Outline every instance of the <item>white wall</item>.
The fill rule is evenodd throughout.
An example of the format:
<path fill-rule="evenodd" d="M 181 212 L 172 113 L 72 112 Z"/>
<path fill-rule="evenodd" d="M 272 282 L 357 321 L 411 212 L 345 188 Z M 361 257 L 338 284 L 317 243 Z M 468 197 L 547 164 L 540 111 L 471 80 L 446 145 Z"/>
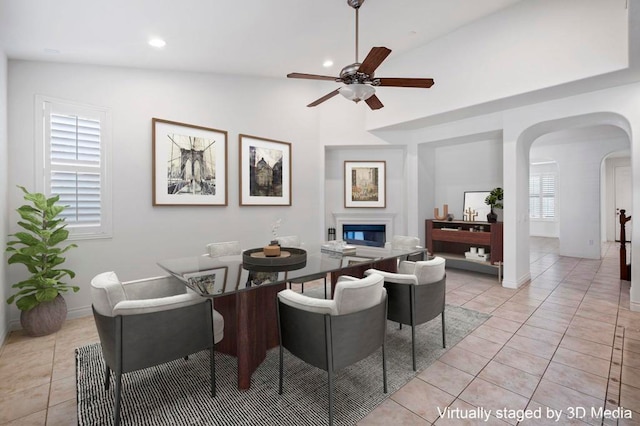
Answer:
<path fill-rule="evenodd" d="M 434 208 L 439 208 L 439 213 L 443 215 L 443 205 L 447 204 L 449 213 L 454 215 L 454 219 L 463 221 L 463 210 L 464 192 L 471 191 L 489 191 L 496 187 L 502 187 L 502 139 L 494 138 L 468 142 L 453 141 L 434 143 L 424 143 L 419 145 L 419 193 L 421 198 L 426 197 L 420 203 L 419 227 L 420 237 L 424 241 L 425 220 L 434 218 Z M 477 221 L 486 221 L 486 218 L 478 218 Z M 495 210 L 500 216 L 502 211 Z"/>
<path fill-rule="evenodd" d="M 7 58 L 1 49 L 0 52 L 0 248 L 3 252 L 6 245 L 7 237 L 9 231 L 8 220 L 10 207 L 8 201 L 8 196 L 7 192 L 9 175 L 8 170 L 8 150 L 7 127 Z M 0 264 L 0 346 L 3 342 L 9 329 L 9 311 L 5 302 L 9 295 L 9 286 L 7 276 L 6 255 L 2 254 Z"/>
<path fill-rule="evenodd" d="M 367 127 L 373 129 L 453 111 L 550 87 L 626 68 L 628 64 L 628 9 L 626 0 L 541 0 L 519 2 L 494 14 L 465 26 L 424 46 L 401 55 L 392 53 L 376 72 L 376 76 L 411 77 L 434 77 L 435 85 L 428 90 L 393 88 L 379 88 L 377 94 L 385 105 L 384 110 L 367 113 Z"/>
<path fill-rule="evenodd" d="M 333 213 L 368 216 L 374 216 L 382 214 L 393 218 L 393 233 L 397 235 L 406 235 L 407 231 L 406 220 L 405 191 L 405 165 L 406 153 L 403 146 L 384 146 L 332 147 L 327 147 L 325 153 L 325 228 L 336 227 Z M 344 161 L 386 161 L 386 208 L 345 208 L 344 189 Z M 336 238 L 341 239 L 340 234 Z M 391 236 L 387 235 L 387 241 Z"/>
<path fill-rule="evenodd" d="M 450 213 L 454 214 L 456 220 L 463 220 L 463 211 L 464 191 L 491 191 L 494 187 L 502 187 L 502 141 L 495 139 L 461 144 L 446 145 L 435 148 L 434 156 L 435 170 L 435 207 L 442 209 L 443 204 L 448 204 Z M 486 218 L 478 218 L 477 220 L 486 221 Z M 425 219 L 433 217 L 433 213 Z"/>
<path fill-rule="evenodd" d="M 305 241 L 316 241 L 324 236 L 322 213 L 317 207 L 318 194 L 322 193 L 323 151 L 317 140 L 317 111 L 304 107 L 314 95 L 313 86 L 284 79 L 245 78 L 196 73 L 152 71 L 110 67 L 70 65 L 9 60 L 9 205 L 13 207 L 22 204 L 21 194 L 14 186 L 18 184 L 34 188 L 34 95 L 39 94 L 109 108 L 112 114 L 113 160 L 113 239 L 78 241 L 79 248 L 68 252 L 68 267 L 78 272 L 73 284 L 81 286 L 81 292 L 66 296 L 71 316 L 86 314 L 90 305 L 89 281 L 97 273 L 114 269 L 123 280 L 163 274 L 155 262 L 164 258 L 202 254 L 205 244 L 213 241 L 240 240 L 244 248 L 264 245 L 271 237 L 271 223 L 281 217 L 280 235 L 297 234 Z M 228 130 L 228 155 L 229 205 L 225 207 L 153 207 L 151 196 L 152 181 L 151 158 L 151 117 Z M 239 207 L 238 137 L 240 133 L 248 134 L 292 143 L 293 203 L 292 207 Z M 14 282 L 26 274 L 19 264 L 8 269 L 8 282 Z M 16 221 L 16 214 L 9 214 L 11 228 Z M 14 308 L 10 317 L 16 319 L 18 313 Z"/>

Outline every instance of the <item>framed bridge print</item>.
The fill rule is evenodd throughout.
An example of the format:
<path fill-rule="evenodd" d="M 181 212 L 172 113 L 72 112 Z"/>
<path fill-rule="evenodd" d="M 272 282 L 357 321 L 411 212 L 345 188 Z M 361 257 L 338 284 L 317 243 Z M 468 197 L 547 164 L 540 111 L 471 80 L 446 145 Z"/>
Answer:
<path fill-rule="evenodd" d="M 152 122 L 153 156 L 153 205 L 197 205 L 226 206 L 228 202 L 227 187 L 227 131 L 154 118 Z"/>
<path fill-rule="evenodd" d="M 240 134 L 239 139 L 240 152 L 239 156 L 240 166 L 240 205 L 245 206 L 251 205 L 262 206 L 290 206 L 292 202 L 291 191 L 291 178 L 292 174 L 291 147 L 290 143 Z"/>
<path fill-rule="evenodd" d="M 386 161 L 344 161 L 345 208 L 382 208 L 386 207 Z"/>

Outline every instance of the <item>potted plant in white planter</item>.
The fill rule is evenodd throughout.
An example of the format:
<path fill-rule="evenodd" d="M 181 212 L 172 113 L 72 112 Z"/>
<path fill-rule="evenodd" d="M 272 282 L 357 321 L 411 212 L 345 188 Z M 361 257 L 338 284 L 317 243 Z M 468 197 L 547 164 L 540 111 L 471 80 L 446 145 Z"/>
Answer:
<path fill-rule="evenodd" d="M 62 247 L 61 245 L 68 237 L 69 231 L 65 229 L 64 219 L 58 215 L 66 208 L 55 204 L 60 196 L 55 196 L 47 199 L 44 194 L 28 192 L 24 187 L 19 187 L 25 194 L 23 198 L 31 203 L 20 206 L 17 210 L 22 220 L 17 224 L 25 230 L 10 235 L 11 239 L 7 243 L 6 251 L 10 253 L 8 264 L 23 264 L 32 276 L 11 286 L 19 290 L 6 300 L 8 304 L 16 303 L 21 312 L 21 324 L 26 333 L 33 336 L 40 336 L 50 334 L 59 330 L 66 319 L 67 311 L 66 303 L 62 294 L 70 290 L 79 291 L 79 287 L 66 284 L 63 279 L 75 277 L 74 271 L 60 267 L 66 261 L 62 254 L 77 245 L 71 244 Z"/>
<path fill-rule="evenodd" d="M 500 187 L 495 187 L 485 199 L 485 203 L 491 207 L 491 211 L 487 215 L 487 221 L 494 224 L 497 220 L 497 215 L 494 211 L 494 208 L 501 209 L 503 208 L 503 189 Z"/>

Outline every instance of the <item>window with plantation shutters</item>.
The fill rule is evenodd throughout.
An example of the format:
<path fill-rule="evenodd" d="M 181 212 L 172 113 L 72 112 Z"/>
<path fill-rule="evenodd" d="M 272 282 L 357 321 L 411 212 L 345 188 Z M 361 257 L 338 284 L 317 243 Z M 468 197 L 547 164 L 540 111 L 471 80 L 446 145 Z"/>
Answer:
<path fill-rule="evenodd" d="M 42 98 L 42 125 L 43 129 L 42 172 L 43 192 L 49 196 L 59 195 L 58 203 L 67 207 L 62 214 L 72 237 L 81 238 L 110 237 L 111 229 L 110 206 L 110 188 L 106 171 L 108 160 L 108 110 Z"/>
<path fill-rule="evenodd" d="M 529 180 L 529 210 L 531 219 L 548 220 L 554 220 L 556 216 L 556 173 L 531 173 Z"/>

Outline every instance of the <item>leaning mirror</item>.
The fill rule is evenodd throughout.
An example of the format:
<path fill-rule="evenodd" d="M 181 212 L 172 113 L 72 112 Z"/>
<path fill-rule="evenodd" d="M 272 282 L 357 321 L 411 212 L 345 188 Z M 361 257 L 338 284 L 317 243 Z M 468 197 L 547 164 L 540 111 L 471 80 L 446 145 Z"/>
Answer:
<path fill-rule="evenodd" d="M 466 191 L 464 194 L 463 220 L 468 221 L 478 221 L 487 222 L 487 215 L 491 210 L 490 206 L 485 203 L 485 199 L 490 193 L 490 191 Z"/>

